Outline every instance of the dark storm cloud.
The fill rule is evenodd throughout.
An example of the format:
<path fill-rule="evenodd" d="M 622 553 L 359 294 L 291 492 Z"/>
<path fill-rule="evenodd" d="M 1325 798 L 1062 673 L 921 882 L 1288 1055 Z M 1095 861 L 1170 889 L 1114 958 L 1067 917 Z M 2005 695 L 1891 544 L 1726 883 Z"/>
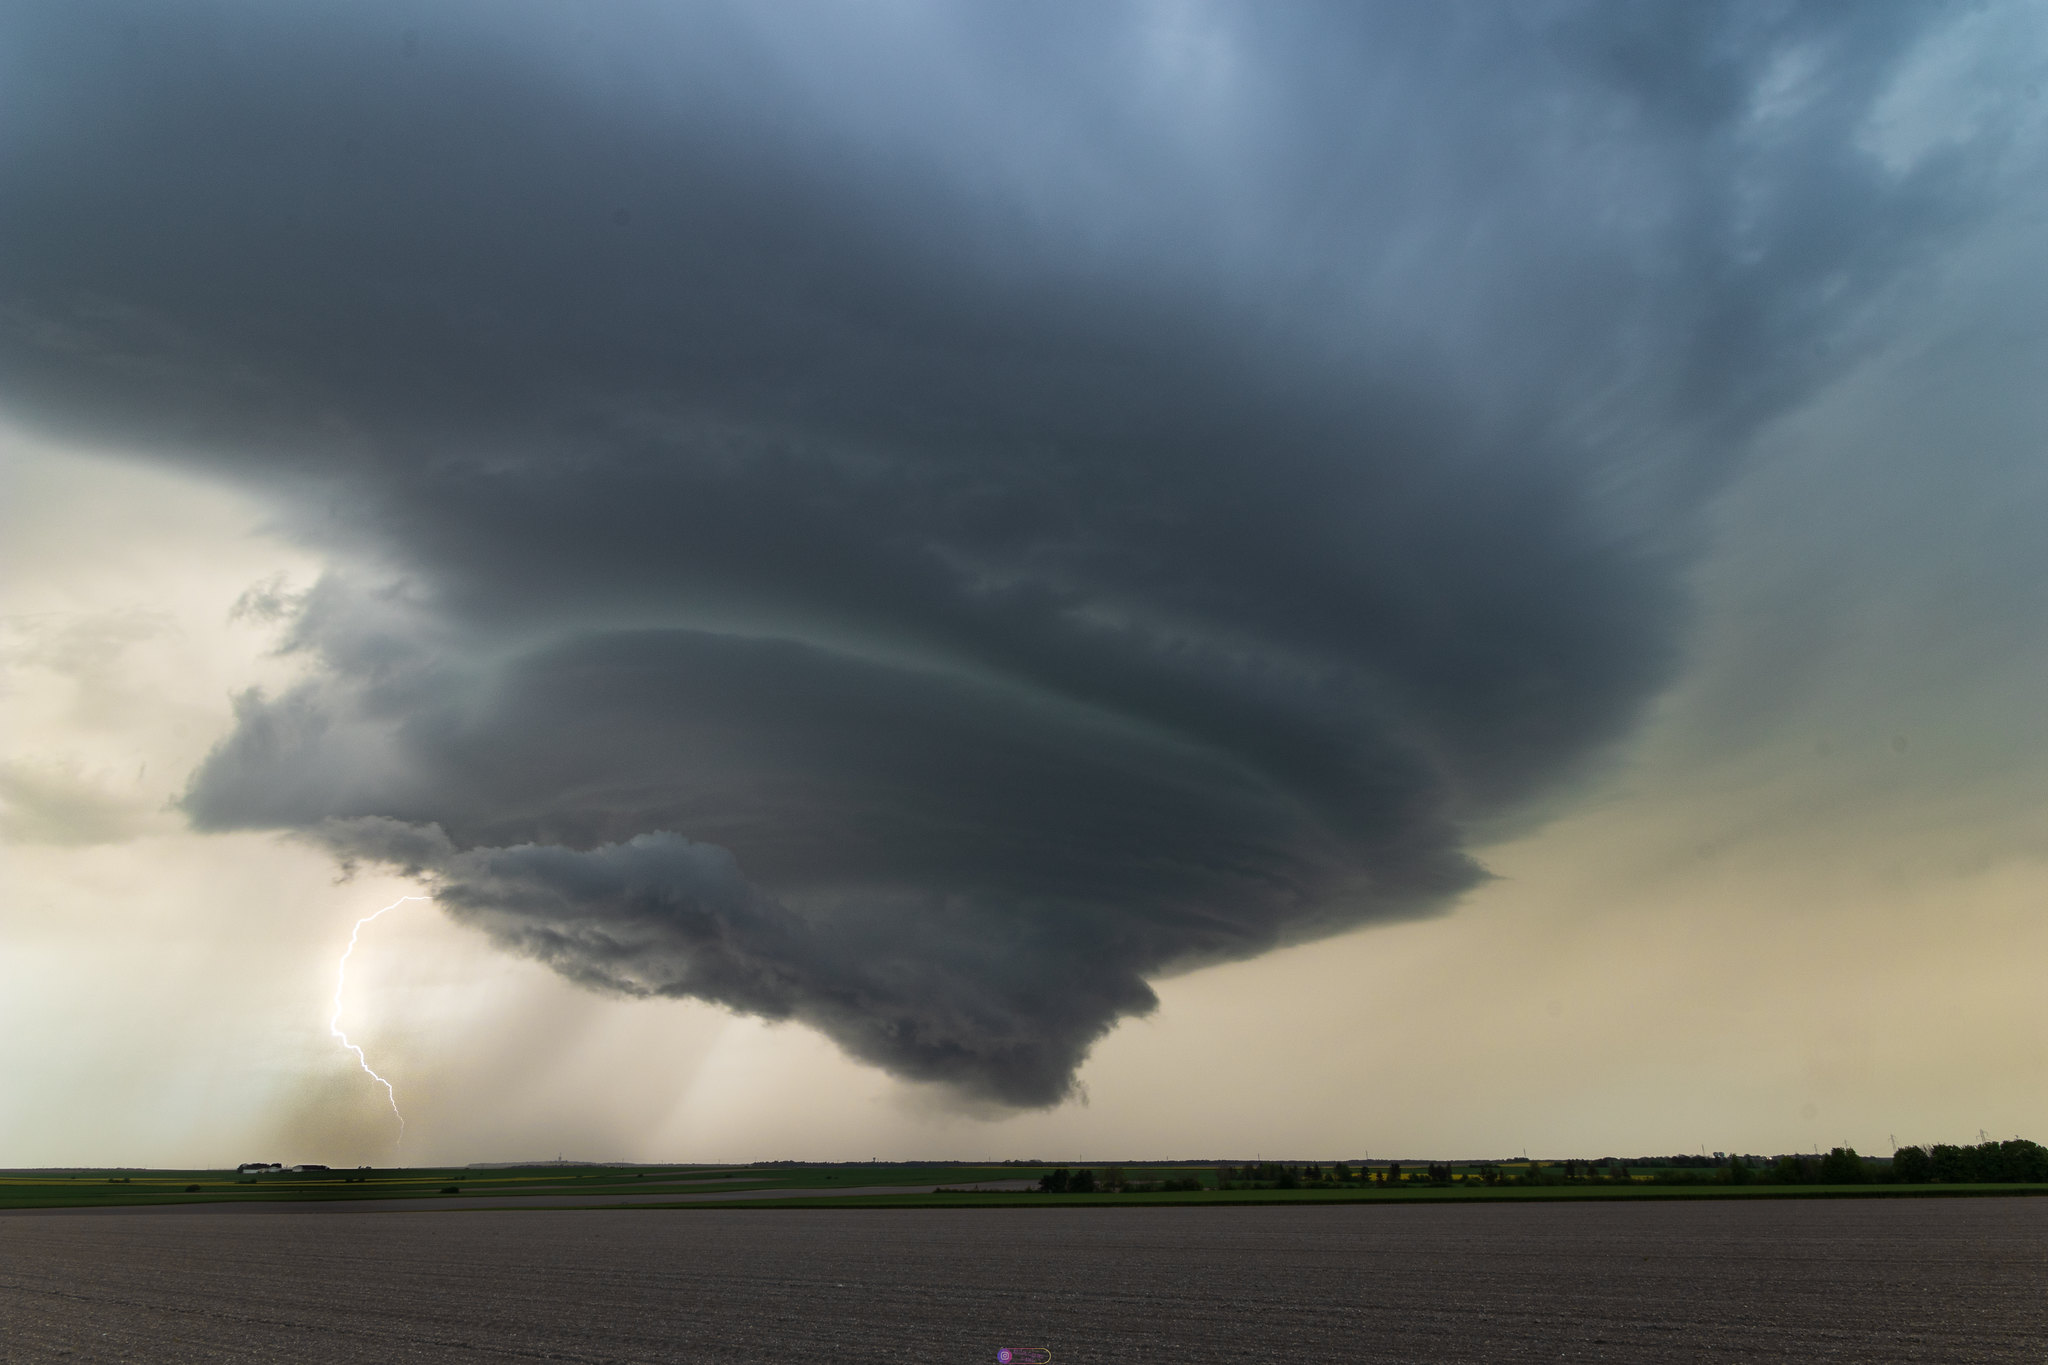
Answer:
<path fill-rule="evenodd" d="M 1962 166 L 1892 173 L 1862 147 L 1862 127 L 1926 6 L 1816 14 L 1776 6 L 1176 7 L 84 7 L 11 11 L 0 203 L 0 400 L 17 419 L 208 468 L 268 490 L 298 533 L 347 564 L 293 605 L 292 642 L 319 667 L 283 697 L 250 696 L 186 799 L 200 826 L 291 828 L 431 876 L 445 907 L 580 981 L 806 1020 L 877 1065 L 1014 1104 L 1057 1101 L 1095 1037 L 1152 1001 L 1147 975 L 1440 907 L 1479 876 L 1460 842 L 1580 772 L 1653 692 L 1676 642 L 1692 513 L 1757 422 L 1828 373 L 1843 329 L 1922 248 Z"/>

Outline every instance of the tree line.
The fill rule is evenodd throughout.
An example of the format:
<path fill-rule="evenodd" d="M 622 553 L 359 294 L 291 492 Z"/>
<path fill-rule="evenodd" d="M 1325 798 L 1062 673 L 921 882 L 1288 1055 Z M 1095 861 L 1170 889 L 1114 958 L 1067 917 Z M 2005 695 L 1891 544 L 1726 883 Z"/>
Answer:
<path fill-rule="evenodd" d="M 2017 1137 L 1971 1145 L 1940 1144 L 1900 1147 L 1889 1160 L 1866 1158 L 1850 1147 L 1835 1147 L 1825 1154 L 1788 1154 L 1770 1158 L 1738 1154 L 1587 1160 L 1454 1163 L 1249 1163 L 1164 1179 L 1128 1180 L 1122 1167 L 1054 1169 L 1039 1178 L 1038 1190 L 1049 1193 L 1158 1193 L 1207 1189 L 1228 1190 L 1368 1188 L 1410 1185 L 1568 1185 L 1679 1184 L 2048 1183 L 2048 1147 Z"/>
<path fill-rule="evenodd" d="M 1972 1145 L 1936 1144 L 1924 1148 L 1916 1145 L 1899 1148 L 1883 1170 L 1858 1158 L 1853 1148 L 1837 1148 L 1819 1160 L 1817 1171 L 1809 1158 L 1791 1158 L 1800 1165 L 1797 1176 L 1781 1175 L 1781 1179 L 1815 1179 L 1824 1183 L 1854 1183 L 1874 1179 L 1887 1179 L 1899 1183 L 2048 1183 L 2048 1148 L 2029 1140 L 2017 1137 L 2002 1141 L 1987 1141 Z"/>

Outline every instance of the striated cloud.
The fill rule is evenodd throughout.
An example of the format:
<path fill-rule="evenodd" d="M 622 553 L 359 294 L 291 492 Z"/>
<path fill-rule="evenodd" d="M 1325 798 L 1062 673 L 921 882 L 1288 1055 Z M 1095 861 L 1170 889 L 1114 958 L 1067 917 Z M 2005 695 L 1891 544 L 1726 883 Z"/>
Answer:
<path fill-rule="evenodd" d="M 1672 667 L 1702 508 L 1759 424 L 1840 371 L 1900 280 L 1971 210 L 1984 138 L 1903 159 L 1872 129 L 1937 8 L 1901 6 L 1064 7 L 412 6 L 15 6 L 0 125 L 0 401 L 18 420 L 178 461 L 260 489 L 338 567 L 305 595 L 263 589 L 243 609 L 281 620 L 316 672 L 284 695 L 250 694 L 184 800 L 199 827 L 289 829 L 429 877 L 448 911 L 581 982 L 805 1021 L 890 1072 L 1012 1105 L 1059 1102 L 1095 1038 L 1153 1001 L 1147 977 L 1443 908 L 1484 875 L 1464 851 L 1473 831 L 1535 816 L 1622 735 Z"/>

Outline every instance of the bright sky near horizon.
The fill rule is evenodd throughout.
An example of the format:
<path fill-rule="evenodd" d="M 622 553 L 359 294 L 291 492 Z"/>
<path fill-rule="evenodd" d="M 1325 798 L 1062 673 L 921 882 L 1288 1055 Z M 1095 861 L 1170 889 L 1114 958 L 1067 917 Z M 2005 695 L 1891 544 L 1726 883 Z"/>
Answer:
<path fill-rule="evenodd" d="M 2040 5 L 1273 7 L 1228 4 L 791 6 L 309 5 L 288 13 L 227 1 L 178 7 L 15 5 L 0 30 L 0 1166 L 601 1159 L 1630 1155 L 2048 1135 L 2048 268 L 2048 13 Z M 405 1108 L 404 1146 L 382 1091 L 328 1033 L 337 959 L 361 916 L 427 890 L 362 931 L 342 1018 Z"/>

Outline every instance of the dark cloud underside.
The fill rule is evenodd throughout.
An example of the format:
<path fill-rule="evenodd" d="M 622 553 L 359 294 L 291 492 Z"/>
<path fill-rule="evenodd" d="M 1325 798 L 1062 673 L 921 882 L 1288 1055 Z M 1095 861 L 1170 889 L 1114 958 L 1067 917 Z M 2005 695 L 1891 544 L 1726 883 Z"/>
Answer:
<path fill-rule="evenodd" d="M 446 908 L 580 981 L 808 1021 L 874 1064 L 1012 1104 L 1058 1101 L 1096 1036 L 1152 1001 L 1146 976 L 1440 907 L 1477 879 L 1463 831 L 1529 808 L 1625 730 L 1672 657 L 1695 509 L 1755 423 L 1829 371 L 1841 330 L 1938 228 L 1934 176 L 1885 172 L 1857 133 L 1926 6 L 1815 14 L 1768 6 L 1129 7 L 733 7 L 50 5 L 11 8 L 0 130 L 0 400 L 15 419 L 183 462 L 263 489 L 337 570 L 290 606 L 292 643 L 317 663 L 303 687 L 240 700 L 236 728 L 194 777 L 186 807 L 202 828 L 289 828 L 432 877 Z"/>

